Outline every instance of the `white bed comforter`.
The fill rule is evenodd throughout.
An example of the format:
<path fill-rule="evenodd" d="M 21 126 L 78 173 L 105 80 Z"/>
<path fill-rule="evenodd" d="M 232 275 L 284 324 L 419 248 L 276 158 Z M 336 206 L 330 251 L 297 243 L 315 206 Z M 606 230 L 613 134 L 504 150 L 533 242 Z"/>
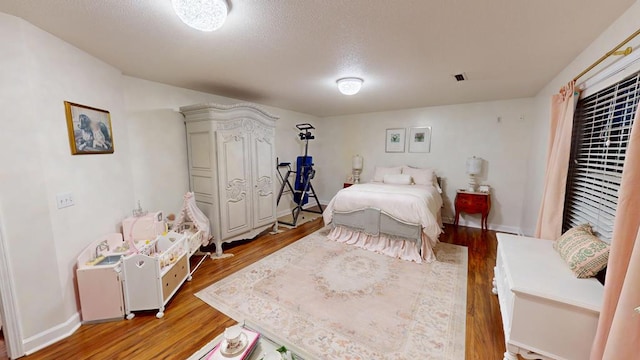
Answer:
<path fill-rule="evenodd" d="M 365 184 L 358 184 L 339 191 L 329 204 L 323 214 L 325 224 L 329 224 L 333 217 L 333 211 L 346 212 L 361 210 L 367 208 L 374 208 L 379 209 L 386 214 L 407 223 L 414 224 L 420 224 L 423 228 L 423 232 L 428 238 L 433 247 L 437 242 L 438 236 L 442 231 L 438 223 L 437 214 L 443 203 L 442 198 L 435 187 L 426 185 L 392 185 L 380 183 L 367 183 Z"/>

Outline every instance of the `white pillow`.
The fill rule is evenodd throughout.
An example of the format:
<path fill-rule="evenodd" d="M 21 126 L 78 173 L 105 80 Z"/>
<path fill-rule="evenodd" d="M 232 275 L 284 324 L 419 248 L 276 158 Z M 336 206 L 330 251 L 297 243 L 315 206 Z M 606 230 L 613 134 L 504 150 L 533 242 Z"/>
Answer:
<path fill-rule="evenodd" d="M 383 179 L 384 184 L 406 185 L 408 185 L 412 184 L 412 179 L 410 175 L 404 174 L 386 174 Z"/>
<path fill-rule="evenodd" d="M 410 175 L 413 179 L 414 183 L 418 185 L 434 185 L 435 174 L 433 169 L 426 168 L 422 169 L 418 168 L 414 168 L 407 166 L 402 166 L 402 174 L 406 174 Z"/>
<path fill-rule="evenodd" d="M 384 180 L 384 176 L 388 174 L 401 174 L 402 167 L 388 167 L 390 168 L 382 167 L 376 167 L 375 170 L 373 182 L 383 182 Z"/>

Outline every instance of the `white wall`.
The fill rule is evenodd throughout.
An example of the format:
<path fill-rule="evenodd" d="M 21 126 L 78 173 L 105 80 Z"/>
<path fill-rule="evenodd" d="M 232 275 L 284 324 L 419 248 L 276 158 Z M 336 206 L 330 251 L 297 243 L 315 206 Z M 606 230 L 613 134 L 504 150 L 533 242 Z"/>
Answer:
<path fill-rule="evenodd" d="M 520 226 L 520 217 L 525 189 L 526 160 L 529 154 L 529 135 L 532 103 L 531 99 L 510 100 L 402 110 L 325 118 L 322 122 L 321 139 L 318 161 L 320 192 L 323 199 L 330 199 L 342 186 L 343 181 L 351 173 L 351 157 L 358 152 L 364 159 L 363 181 L 371 180 L 375 166 L 394 166 L 406 164 L 414 166 L 434 168 L 445 181 L 445 207 L 443 216 L 449 220 L 453 217 L 453 201 L 457 189 L 466 187 L 468 180 L 465 170 L 465 160 L 472 155 L 485 159 L 483 173 L 479 177 L 480 181 L 492 186 L 492 209 L 489 219 L 489 227 L 518 233 Z M 407 128 L 421 126 L 432 126 L 431 153 L 385 153 L 385 128 Z M 460 223 L 479 227 L 479 216 L 465 216 Z"/>
<path fill-rule="evenodd" d="M 0 140 L 3 159 L 0 216 L 4 232 L 3 237 L 8 244 L 20 312 L 19 317 L 27 349 L 38 342 L 44 331 L 69 321 L 72 328 L 78 321 L 74 275 L 75 257 L 87 244 L 102 234 L 115 231 L 120 220 L 133 205 L 133 192 L 127 132 L 121 89 L 121 75 L 119 71 L 20 19 L 0 14 L 2 63 L 1 67 L 3 83 L 0 88 L 3 113 Z M 64 105 L 65 100 L 81 103 L 110 110 L 113 124 L 115 147 L 114 155 L 70 156 Z M 73 192 L 76 206 L 58 210 L 55 204 L 55 195 L 61 192 Z"/>
<path fill-rule="evenodd" d="M 535 98 L 533 113 L 534 119 L 531 134 L 531 149 L 527 171 L 527 190 L 522 215 L 522 224 L 523 232 L 528 235 L 534 235 L 544 183 L 549 126 L 550 106 L 551 96 L 582 71 L 620 42 L 640 28 L 640 1 L 637 1 L 587 48 L 540 91 Z M 596 69 L 578 81 L 578 84 L 605 68 L 610 64 L 622 58 L 612 56 Z M 632 46 L 635 52 L 640 50 L 640 38 L 636 38 L 626 46 Z"/>
<path fill-rule="evenodd" d="M 124 94 L 130 131 L 131 155 L 135 193 L 135 198 L 140 200 L 144 208 L 155 210 L 162 210 L 167 213 L 179 211 L 182 204 L 182 197 L 189 189 L 189 181 L 187 171 L 187 154 L 184 118 L 179 112 L 180 106 L 211 102 L 223 104 L 234 104 L 242 101 L 125 76 L 124 81 Z M 265 110 L 281 118 L 276 123 L 276 155 L 283 161 L 295 161 L 295 157 L 301 154 L 303 147 L 297 136 L 298 132 L 294 124 L 308 122 L 317 126 L 319 122 L 317 117 L 274 107 L 262 106 Z M 279 212 L 286 212 L 290 205 L 290 197 L 284 197 L 279 207 Z"/>
<path fill-rule="evenodd" d="M 28 70 L 32 59 L 27 50 L 27 40 L 28 36 L 24 34 L 22 21 L 13 17 L 0 14 L 0 70 L 0 78 L 2 82 L 0 89 L 0 105 L 2 109 L 2 131 L 0 131 L 0 160 L 3 165 L 0 169 L 0 220 L 3 232 L 2 237 L 7 242 L 9 266 L 16 276 L 16 296 L 22 310 L 19 318 L 27 335 L 33 335 L 37 330 L 37 324 L 35 320 L 39 318 L 45 328 L 66 319 L 60 316 L 62 294 L 59 284 L 58 268 L 55 255 L 55 247 L 51 238 L 52 229 L 48 216 L 47 196 L 44 181 L 44 173 L 39 145 L 42 134 L 38 129 L 32 105 L 35 99 L 32 93 L 32 76 Z M 24 314 L 31 311 L 35 316 L 30 322 Z M 51 302 L 39 304 L 40 297 L 52 299 Z"/>

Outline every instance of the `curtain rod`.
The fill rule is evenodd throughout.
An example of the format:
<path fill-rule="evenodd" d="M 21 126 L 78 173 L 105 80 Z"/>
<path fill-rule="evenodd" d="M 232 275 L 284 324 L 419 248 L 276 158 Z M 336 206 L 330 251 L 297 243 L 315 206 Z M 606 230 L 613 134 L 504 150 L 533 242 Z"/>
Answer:
<path fill-rule="evenodd" d="M 601 57 L 575 77 L 573 79 L 574 83 L 576 81 L 586 74 L 605 60 L 612 55 L 623 55 L 625 56 L 630 54 L 633 49 L 629 47 L 622 51 L 618 51 L 619 49 L 640 34 L 640 29 L 639 29 L 624 40 L 611 50 Z"/>

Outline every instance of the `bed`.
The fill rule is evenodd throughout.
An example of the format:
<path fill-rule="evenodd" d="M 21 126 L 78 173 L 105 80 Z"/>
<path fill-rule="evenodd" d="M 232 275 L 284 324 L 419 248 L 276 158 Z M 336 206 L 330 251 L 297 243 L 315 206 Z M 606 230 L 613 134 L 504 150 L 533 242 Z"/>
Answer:
<path fill-rule="evenodd" d="M 416 169 L 404 167 L 377 169 L 372 183 L 357 184 L 339 191 L 329 204 L 323 214 L 325 224 L 331 224 L 332 228 L 329 234 L 330 239 L 349 244 L 391 256 L 420 263 L 435 261 L 433 247 L 437 244 L 439 235 L 442 231 L 441 211 L 442 203 L 441 190 L 432 172 L 428 175 L 416 173 L 427 169 Z M 392 176 L 413 173 L 407 182 L 407 176 L 403 177 L 404 181 L 392 181 Z M 387 169 L 392 169 L 393 175 L 389 176 Z"/>

